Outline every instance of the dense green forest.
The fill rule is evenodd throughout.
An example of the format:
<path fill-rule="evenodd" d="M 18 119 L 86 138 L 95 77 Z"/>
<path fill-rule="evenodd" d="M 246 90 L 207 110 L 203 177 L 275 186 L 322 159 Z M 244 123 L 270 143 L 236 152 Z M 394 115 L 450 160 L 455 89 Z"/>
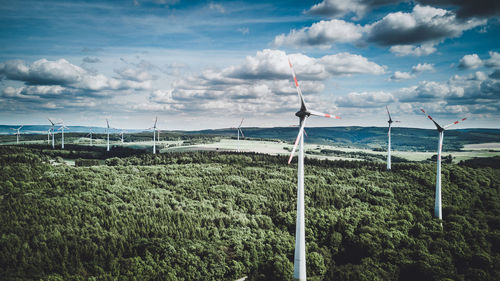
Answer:
<path fill-rule="evenodd" d="M 286 165 L 286 157 L 257 154 L 216 153 L 211 152 L 148 154 L 138 150 L 105 153 L 97 148 L 91 152 L 71 146 L 67 155 L 41 147 L 0 146 L 0 279 L 7 280 L 235 280 L 244 276 L 251 280 L 290 280 L 293 272 L 296 190 L 296 164 Z M 443 225 L 433 217 L 435 165 L 428 163 L 395 163 L 391 172 L 385 171 L 385 164 L 367 161 L 324 161 L 307 159 L 305 172 L 307 267 L 310 280 L 497 280 L 500 275 L 500 172 L 497 162 L 464 161 L 459 165 L 443 164 Z M 78 166 L 70 166 L 50 160 L 69 156 Z"/>

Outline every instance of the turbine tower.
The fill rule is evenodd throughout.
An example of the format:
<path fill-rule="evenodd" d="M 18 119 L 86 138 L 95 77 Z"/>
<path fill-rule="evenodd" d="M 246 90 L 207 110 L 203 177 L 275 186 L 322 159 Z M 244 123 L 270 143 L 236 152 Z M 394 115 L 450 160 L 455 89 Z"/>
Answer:
<path fill-rule="evenodd" d="M 19 144 L 19 140 L 20 130 L 23 126 L 22 124 L 19 128 L 11 128 L 11 129 L 16 131 L 16 133 L 15 133 L 17 136 L 16 144 Z"/>
<path fill-rule="evenodd" d="M 156 139 L 157 123 L 157 116 L 156 116 L 154 124 L 154 126 L 148 129 L 153 129 L 153 154 L 156 154 Z"/>
<path fill-rule="evenodd" d="M 434 124 L 439 134 L 438 150 L 437 159 L 437 166 L 436 185 L 435 204 L 434 215 L 442 221 L 442 214 L 441 193 L 441 156 L 444 133 L 447 128 L 451 126 L 459 123 L 466 120 L 468 118 L 464 118 L 456 121 L 443 127 L 438 124 L 435 120 L 422 109 L 421 110 Z"/>
<path fill-rule="evenodd" d="M 109 132 L 110 128 L 109 123 L 107 118 L 106 117 L 107 129 L 106 128 L 107 136 L 107 149 L 108 153 L 110 151 L 109 142 Z"/>
<path fill-rule="evenodd" d="M 238 146 L 238 150 L 236 151 L 240 152 L 240 132 L 241 134 L 241 135 L 244 139 L 244 135 L 241 129 L 242 124 L 244 120 L 244 119 L 243 117 L 238 127 L 237 126 L 237 131 L 238 135 L 237 138 Z"/>
<path fill-rule="evenodd" d="M 52 147 L 54 150 L 55 146 L 54 133 L 54 127 L 55 123 L 49 118 L 47 118 L 51 124 L 51 129 L 50 129 L 52 133 Z"/>
<path fill-rule="evenodd" d="M 294 280 L 306 281 L 306 266 L 305 231 L 304 186 L 304 148 L 303 146 L 304 130 L 306 119 L 312 115 L 340 119 L 340 117 L 311 110 L 308 110 L 304 101 L 290 58 L 288 61 L 290 66 L 300 102 L 300 110 L 295 113 L 299 120 L 300 129 L 288 162 L 289 165 L 299 142 L 298 168 L 297 209 L 295 241 L 294 266 Z"/>
<path fill-rule="evenodd" d="M 69 128 L 64 125 L 64 121 L 62 120 L 60 124 L 61 124 L 61 127 L 57 130 L 61 130 L 62 134 L 62 143 L 61 148 L 64 149 L 64 129 L 68 129 Z"/>
<path fill-rule="evenodd" d="M 90 136 L 90 145 L 92 145 L 92 140 L 93 132 L 91 127 L 90 129 L 90 133 L 86 136 Z"/>
<path fill-rule="evenodd" d="M 120 134 L 121 138 L 121 142 L 123 145 L 124 141 L 124 133 L 127 131 L 121 130 Z"/>
<path fill-rule="evenodd" d="M 50 139 L 51 131 L 52 130 L 48 129 L 47 134 L 47 140 L 49 146 L 50 144 Z"/>
<path fill-rule="evenodd" d="M 386 107 L 387 113 L 389 118 L 388 123 L 389 124 L 388 129 L 388 147 L 387 166 L 387 170 L 391 170 L 391 127 L 393 122 L 398 123 L 401 121 L 393 121 L 391 117 L 390 113 L 387 106 Z"/>

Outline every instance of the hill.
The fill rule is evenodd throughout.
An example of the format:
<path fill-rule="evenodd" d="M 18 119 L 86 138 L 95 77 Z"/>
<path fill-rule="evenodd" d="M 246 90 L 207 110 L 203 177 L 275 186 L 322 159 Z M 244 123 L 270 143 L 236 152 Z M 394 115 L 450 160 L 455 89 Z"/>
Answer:
<path fill-rule="evenodd" d="M 0 148 L 0 277 L 9 280 L 232 280 L 247 276 L 252 280 L 290 280 L 293 269 L 293 257 L 295 222 L 296 166 L 286 164 L 286 157 L 264 155 L 203 152 L 150 155 L 134 149 L 124 154 L 129 157 L 115 157 L 99 160 L 104 151 L 94 151 L 97 160 L 76 159 L 76 167 L 59 164 L 56 155 L 48 155 L 41 149 L 4 146 Z M 500 273 L 497 265 L 500 261 L 500 170 L 489 167 L 479 167 L 471 161 L 468 165 L 443 165 L 443 228 L 433 216 L 435 164 L 395 163 L 391 172 L 385 171 L 385 165 L 366 161 L 320 161 L 306 158 L 305 182 L 306 190 L 306 231 L 308 276 L 313 280 L 496 280 Z"/>
<path fill-rule="evenodd" d="M 385 151 L 387 142 L 387 127 L 353 127 L 317 127 L 307 128 L 307 143 L 354 147 L 359 148 L 367 148 Z M 394 150 L 409 151 L 432 151 L 436 149 L 438 136 L 436 130 L 398 127 L 392 129 L 392 145 Z M 465 144 L 472 144 L 500 142 L 500 129 L 461 129 L 445 131 L 444 151 L 453 151 L 460 150 Z M 292 127 L 256 128 L 254 127 L 243 128 L 245 137 L 255 139 L 272 139 L 293 142 L 296 137 L 298 128 Z M 232 129 L 217 129 L 215 130 L 185 131 L 161 131 L 162 137 L 169 139 L 186 139 L 193 136 L 198 137 L 206 135 L 210 138 L 217 136 L 222 136 L 236 138 L 236 131 Z M 20 132 L 24 134 L 23 138 L 32 139 L 45 139 L 35 134 L 46 134 L 50 126 L 27 125 Z M 128 130 L 126 136 L 130 141 L 137 140 L 148 140 L 152 139 L 152 133 L 141 130 Z M 15 141 L 13 126 L 0 125 L 0 139 L 7 141 Z M 82 137 L 88 134 L 90 127 L 78 126 L 69 126 L 68 136 Z M 92 127 L 95 134 L 104 134 L 106 128 Z M 111 129 L 111 139 L 117 139 L 120 130 Z"/>

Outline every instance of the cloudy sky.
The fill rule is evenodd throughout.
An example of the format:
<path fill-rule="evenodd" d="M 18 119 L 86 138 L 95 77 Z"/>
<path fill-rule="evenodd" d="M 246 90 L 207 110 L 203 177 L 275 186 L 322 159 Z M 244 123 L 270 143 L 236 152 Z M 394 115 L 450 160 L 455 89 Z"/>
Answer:
<path fill-rule="evenodd" d="M 67 125 L 105 126 L 104 118 L 110 118 L 111 126 L 119 128 L 148 128 L 158 114 L 160 129 L 195 129 L 233 127 L 244 117 L 244 126 L 286 126 L 298 123 L 294 114 L 299 105 L 287 58 L 293 62 L 308 108 L 342 116 L 341 120 L 310 118 L 307 126 L 386 126 L 385 105 L 389 106 L 394 119 L 402 120 L 401 126 L 432 128 L 432 123 L 425 119 L 419 110 L 422 106 L 439 122 L 446 124 L 462 117 L 469 118 L 458 128 L 477 127 L 500 127 L 500 0 L 418 0 L 412 1 L 390 0 L 239 1 L 136 0 L 124 1 L 0 1 L 0 124 L 46 124 L 45 117 L 63 119 Z"/>

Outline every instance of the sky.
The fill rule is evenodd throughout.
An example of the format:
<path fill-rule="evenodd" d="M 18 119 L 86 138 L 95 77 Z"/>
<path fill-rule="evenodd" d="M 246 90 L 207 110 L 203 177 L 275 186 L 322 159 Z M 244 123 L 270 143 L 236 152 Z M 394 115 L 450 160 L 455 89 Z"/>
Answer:
<path fill-rule="evenodd" d="M 441 126 L 466 117 L 456 128 L 500 128 L 500 0 L 426 0 L 404 1 L 396 0 L 232 1 L 142 0 L 116 1 L 0 1 L 0 124 L 48 124 L 47 117 L 64 121 L 65 125 L 106 126 L 105 118 L 109 118 L 111 127 L 137 129 L 152 127 L 156 115 L 161 130 L 188 130 L 236 127 L 244 117 L 243 127 L 267 127 L 296 125 L 299 102 L 288 61 L 292 62 L 308 109 L 339 115 L 341 119 L 310 117 L 307 126 L 387 126 L 387 105 L 393 119 L 402 121 L 397 126 L 427 128 L 435 126 L 420 112 L 423 107 Z"/>

